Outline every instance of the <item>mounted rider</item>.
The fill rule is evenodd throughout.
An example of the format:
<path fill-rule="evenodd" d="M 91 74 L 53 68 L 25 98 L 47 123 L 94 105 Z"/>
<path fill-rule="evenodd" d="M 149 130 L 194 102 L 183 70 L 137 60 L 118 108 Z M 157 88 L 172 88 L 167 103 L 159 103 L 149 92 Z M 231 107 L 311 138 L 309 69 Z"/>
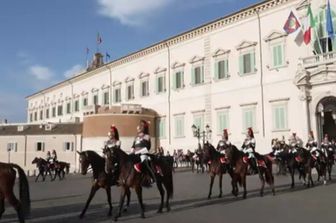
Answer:
<path fill-rule="evenodd" d="M 303 143 L 302 139 L 297 136 L 296 133 L 297 132 L 293 132 L 291 137 L 289 139 L 289 144 L 291 153 L 296 153 L 298 148 L 301 148 L 303 144 Z"/>
<path fill-rule="evenodd" d="M 119 148 L 119 150 L 121 146 L 121 142 L 119 138 L 119 132 L 116 126 L 115 125 L 111 125 L 110 130 L 107 135 L 108 135 L 108 139 L 105 143 L 105 149 L 109 149 L 111 151 L 115 148 Z M 108 163 L 106 160 L 105 165 L 105 170 L 108 175 L 112 175 L 112 169 L 110 168 L 108 168 Z M 117 179 L 118 179 L 119 173 L 119 169 L 117 165 L 115 168 L 115 174 L 114 178 Z"/>
<path fill-rule="evenodd" d="M 216 149 L 222 154 L 225 154 L 225 149 L 229 147 L 230 145 L 231 147 L 231 141 L 230 143 L 227 129 L 224 129 L 223 132 L 222 139 L 219 141 Z"/>
<path fill-rule="evenodd" d="M 257 165 L 257 161 L 255 155 L 255 150 L 256 142 L 252 128 L 248 128 L 248 129 L 246 137 L 242 146 L 242 150 L 245 154 L 248 157 L 244 157 L 244 162 L 249 162 L 250 165 L 252 169 L 252 172 L 257 173 L 258 171 Z"/>
<path fill-rule="evenodd" d="M 306 148 L 310 151 L 311 154 L 316 155 L 316 157 L 319 157 L 320 156 L 320 152 L 318 150 L 318 146 L 317 148 L 318 144 L 317 141 L 314 137 L 313 131 L 310 131 L 308 135 L 308 140 L 306 144 Z"/>
<path fill-rule="evenodd" d="M 151 147 L 151 141 L 149 133 L 149 124 L 144 120 L 140 120 L 140 124 L 137 128 L 137 135 L 133 143 L 132 150 L 131 148 L 131 153 L 135 154 L 139 156 L 140 156 L 140 163 L 136 163 L 134 166 L 137 172 L 142 172 L 140 167 L 144 166 L 149 174 L 153 181 L 154 183 L 156 180 L 156 178 L 150 163 L 149 151 Z"/>
<path fill-rule="evenodd" d="M 331 151 L 333 151 L 333 147 L 332 143 L 329 139 L 329 135 L 327 134 L 325 134 L 323 139 L 321 143 L 321 150 L 323 151 L 320 151 L 324 153 L 327 158 L 328 156 L 328 150 Z"/>

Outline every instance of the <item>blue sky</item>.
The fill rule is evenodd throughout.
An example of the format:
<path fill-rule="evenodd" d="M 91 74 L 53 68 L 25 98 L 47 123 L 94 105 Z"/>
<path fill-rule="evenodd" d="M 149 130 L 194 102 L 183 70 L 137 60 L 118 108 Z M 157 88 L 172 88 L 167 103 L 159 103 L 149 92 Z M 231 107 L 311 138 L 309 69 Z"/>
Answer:
<path fill-rule="evenodd" d="M 25 97 L 37 91 L 63 80 L 68 76 L 79 71 L 85 67 L 86 59 L 86 47 L 90 48 L 90 59 L 96 48 L 96 36 L 99 31 L 103 41 L 100 47 L 102 53 L 109 52 L 111 59 L 115 59 L 167 38 L 256 3 L 261 0 L 70 0 L 47 1 L 43 0 L 0 0 L 0 27 L 1 31 L 0 46 L 0 119 L 6 118 L 11 122 L 26 122 L 26 102 Z"/>

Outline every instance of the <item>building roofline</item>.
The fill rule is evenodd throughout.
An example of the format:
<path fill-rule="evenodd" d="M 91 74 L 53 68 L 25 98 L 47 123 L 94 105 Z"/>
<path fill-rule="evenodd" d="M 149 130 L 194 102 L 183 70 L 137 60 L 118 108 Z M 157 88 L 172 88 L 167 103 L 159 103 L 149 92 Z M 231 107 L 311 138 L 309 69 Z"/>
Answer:
<path fill-rule="evenodd" d="M 133 52 L 114 60 L 109 62 L 98 68 L 93 70 L 84 72 L 39 91 L 28 96 L 26 96 L 26 100 L 30 98 L 37 95 L 47 93 L 49 90 L 67 83 L 71 83 L 71 81 L 88 76 L 91 74 L 94 74 L 103 69 L 109 67 L 116 67 L 127 62 L 132 61 L 141 57 L 158 51 L 173 45 L 186 41 L 204 34 L 215 30 L 234 23 L 246 18 L 250 17 L 256 14 L 256 11 L 264 11 L 270 8 L 290 2 L 296 1 L 298 0 L 264 0 L 260 2 L 246 7 L 222 17 L 219 18 L 195 27 L 189 30 L 168 38 L 160 41 L 149 46 Z"/>

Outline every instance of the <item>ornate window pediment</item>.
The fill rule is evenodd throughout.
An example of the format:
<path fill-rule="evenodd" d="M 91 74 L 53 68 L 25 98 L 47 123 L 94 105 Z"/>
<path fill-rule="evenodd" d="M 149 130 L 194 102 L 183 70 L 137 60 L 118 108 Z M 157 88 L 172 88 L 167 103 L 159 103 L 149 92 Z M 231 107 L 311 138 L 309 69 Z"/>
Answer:
<path fill-rule="evenodd" d="M 122 83 L 119 81 L 114 81 L 113 84 L 113 86 L 120 86 Z"/>
<path fill-rule="evenodd" d="M 168 71 L 167 70 L 167 68 L 159 67 L 157 67 L 154 72 L 156 74 L 164 72 Z"/>
<path fill-rule="evenodd" d="M 253 47 L 257 45 L 257 42 L 249 41 L 243 41 L 237 46 L 236 47 L 237 50 L 241 50 L 246 48 Z"/>
<path fill-rule="evenodd" d="M 193 56 L 189 62 L 191 63 L 191 64 L 199 62 L 203 62 L 205 58 L 206 57 L 195 56 L 194 57 Z"/>
<path fill-rule="evenodd" d="M 303 0 L 297 4 L 296 9 L 298 11 L 305 9 L 309 6 L 310 2 L 311 1 L 305 0 Z"/>
<path fill-rule="evenodd" d="M 171 65 L 172 70 L 173 69 L 180 68 L 180 67 L 184 67 L 185 65 L 185 63 L 181 63 L 177 61 L 175 62 Z"/>
<path fill-rule="evenodd" d="M 100 89 L 96 88 L 92 88 L 91 91 L 93 93 L 98 91 Z"/>
<path fill-rule="evenodd" d="M 109 85 L 103 84 L 101 87 L 102 90 L 109 88 Z"/>
<path fill-rule="evenodd" d="M 282 38 L 287 36 L 288 35 L 284 32 L 277 31 L 273 31 L 263 39 L 265 40 L 263 41 L 267 42 L 277 39 Z"/>
<path fill-rule="evenodd" d="M 134 81 L 134 78 L 132 77 L 127 77 L 125 80 L 126 83 Z"/>
<path fill-rule="evenodd" d="M 86 91 L 82 91 L 81 94 L 83 96 L 87 95 L 89 93 Z"/>
<path fill-rule="evenodd" d="M 144 78 L 149 77 L 150 74 L 149 73 L 141 72 L 139 75 L 139 79 L 143 79 Z"/>
<path fill-rule="evenodd" d="M 232 51 L 228 50 L 227 50 L 220 48 L 218 49 L 213 53 L 213 57 L 216 57 L 228 54 Z"/>

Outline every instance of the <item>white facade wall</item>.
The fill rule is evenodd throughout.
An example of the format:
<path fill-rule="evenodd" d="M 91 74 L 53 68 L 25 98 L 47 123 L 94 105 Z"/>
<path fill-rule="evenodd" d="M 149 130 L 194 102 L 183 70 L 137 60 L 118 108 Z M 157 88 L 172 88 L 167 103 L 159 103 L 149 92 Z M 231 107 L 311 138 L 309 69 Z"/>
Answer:
<path fill-rule="evenodd" d="M 257 142 L 257 150 L 261 152 L 269 151 L 271 139 L 275 137 L 288 136 L 294 131 L 305 140 L 308 130 L 305 112 L 305 102 L 300 100 L 302 94 L 293 81 L 298 69 L 298 64 L 301 58 L 312 56 L 311 47 L 295 41 L 296 35 L 283 36 L 269 41 L 271 35 L 284 34 L 283 26 L 291 10 L 302 1 L 287 1 L 260 13 L 260 31 L 258 16 L 252 15 L 220 28 L 169 46 L 150 54 L 145 55 L 120 65 L 109 64 L 90 73 L 83 77 L 71 79 L 55 89 L 46 90 L 45 94 L 36 94 L 28 98 L 28 106 L 39 104 L 43 97 L 48 97 L 58 101 L 64 101 L 66 97 L 79 96 L 82 109 L 82 96 L 87 92 L 90 106 L 93 102 L 93 92 L 98 89 L 100 100 L 98 104 L 102 104 L 102 88 L 108 87 L 110 94 L 110 103 L 113 98 L 113 83 L 121 82 L 121 103 L 134 103 L 156 110 L 161 117 L 165 117 L 165 137 L 160 139 L 160 143 L 164 148 L 175 149 L 195 149 L 198 141 L 192 135 L 191 127 L 195 114 L 204 114 L 204 125 L 209 124 L 212 130 L 212 140 L 215 145 L 220 137 L 217 131 L 217 112 L 226 109 L 229 114 L 229 129 L 231 141 L 239 147 L 242 143 L 246 131 L 243 127 L 242 110 L 248 106 L 256 106 L 256 128 L 254 129 Z M 219 80 L 214 80 L 214 64 L 216 59 L 212 56 L 220 49 L 230 51 L 225 55 L 229 62 L 229 79 Z M 239 55 L 247 49 L 255 49 L 256 71 L 252 74 L 243 76 L 239 75 Z M 279 102 L 287 105 L 287 128 L 280 131 L 274 130 L 272 107 Z M 204 83 L 198 86 L 191 86 L 191 60 L 196 57 L 204 58 L 203 62 L 205 74 Z M 271 44 L 278 40 L 284 44 L 285 60 L 285 65 L 276 69 L 272 68 Z M 172 76 L 176 70 L 172 67 L 175 63 L 184 64 L 184 88 L 179 90 L 172 89 Z M 159 95 L 155 91 L 155 71 L 164 69 L 167 91 Z M 175 126 L 174 119 L 176 115 L 184 115 L 184 137 L 174 137 Z M 140 97 L 140 76 L 148 74 L 149 82 L 149 97 Z M 126 80 L 134 79 L 134 100 L 126 101 Z M 331 86 L 324 86 L 313 91 L 314 95 L 311 111 L 313 111 L 318 97 L 331 89 Z M 81 112 L 43 121 L 66 121 L 75 116 L 82 118 L 82 110 Z M 254 43 L 249 48 L 243 48 L 248 43 Z M 91 142 L 93 145 L 102 139 L 98 139 Z M 85 143 L 90 146 L 90 141 Z M 314 127 L 314 119 L 311 126 Z"/>

